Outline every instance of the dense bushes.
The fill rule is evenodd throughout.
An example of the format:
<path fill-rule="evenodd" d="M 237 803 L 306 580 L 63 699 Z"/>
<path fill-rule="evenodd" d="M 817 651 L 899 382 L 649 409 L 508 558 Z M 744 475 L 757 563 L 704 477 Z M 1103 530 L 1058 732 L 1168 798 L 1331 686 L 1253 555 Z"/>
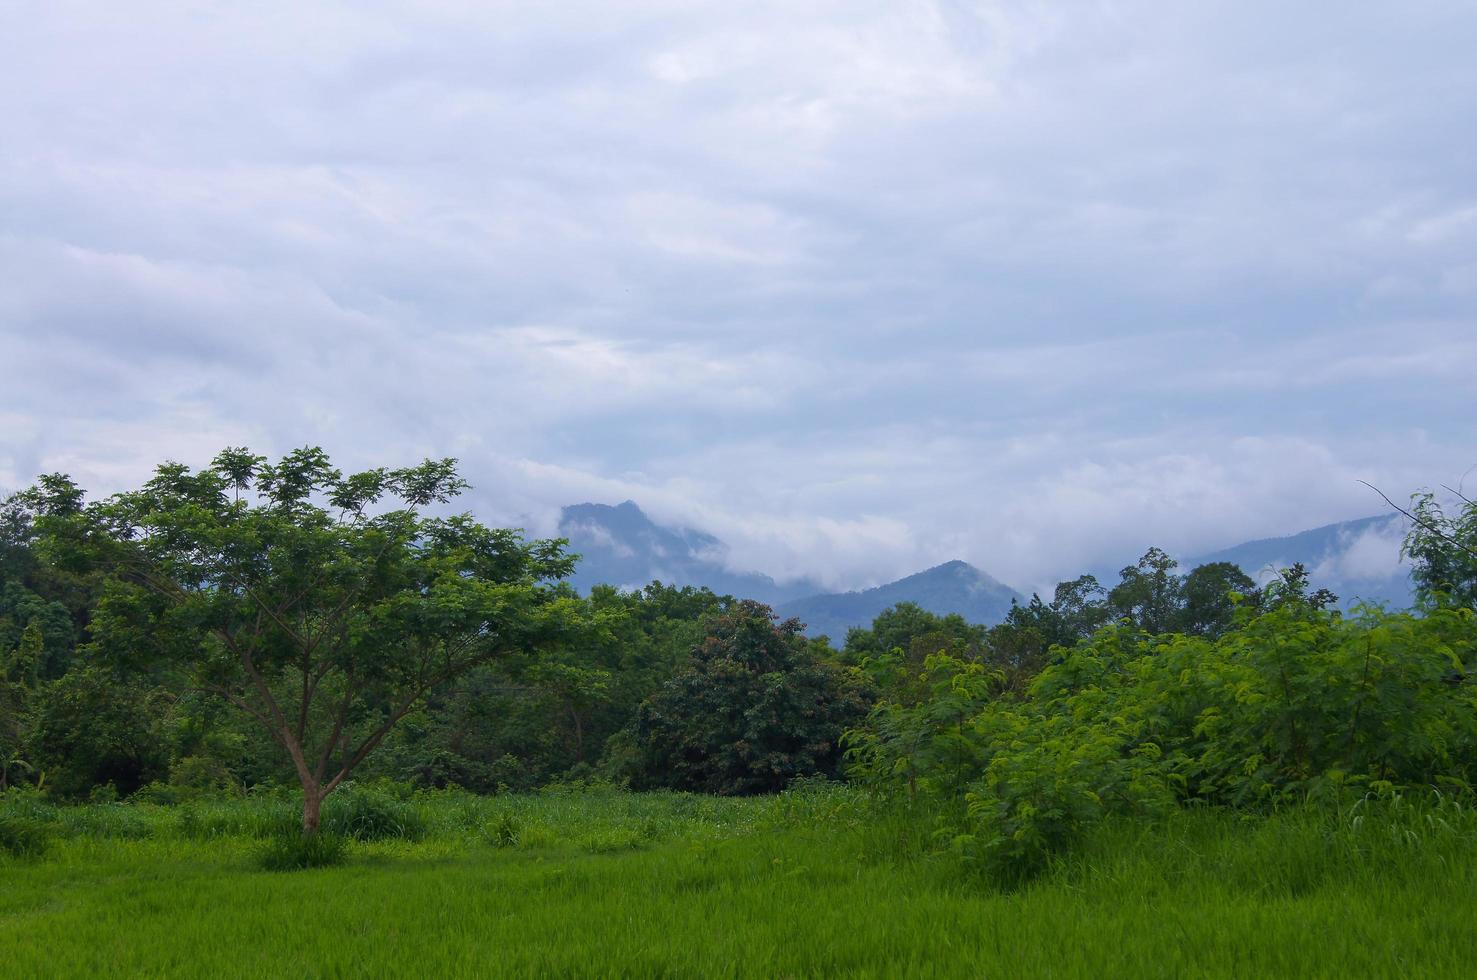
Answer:
<path fill-rule="evenodd" d="M 8 814 L 0 814 L 0 852 L 22 858 L 38 856 L 44 853 L 50 845 L 53 835 L 50 827 L 41 821 Z"/>
<path fill-rule="evenodd" d="M 329 833 L 364 841 L 391 839 L 420 840 L 425 834 L 425 822 L 411 802 L 405 789 L 385 785 L 375 788 L 348 787 L 330 796 L 324 806 L 322 827 Z"/>
<path fill-rule="evenodd" d="M 1143 634 L 1125 625 L 1107 627 L 1045 669 L 1022 698 L 1007 697 L 981 666 L 945 656 L 930 658 L 923 673 L 934 694 L 915 706 L 885 701 L 874 710 L 868 728 L 852 735 L 854 772 L 890 794 L 921 802 L 937 814 L 937 839 L 1006 878 L 1031 874 L 1109 811 L 1150 812 L 1177 804 L 1267 809 L 1305 799 L 1345 800 L 1412 787 L 1470 788 L 1477 771 L 1477 626 L 1471 609 L 1438 609 L 1423 617 L 1365 609 L 1348 618 L 1311 602 L 1291 575 L 1263 596 L 1261 615 L 1243 612 L 1240 626 L 1217 638 Z"/>
<path fill-rule="evenodd" d="M 168 776 L 169 746 L 160 724 L 164 712 L 156 702 L 166 695 L 93 666 L 73 670 L 37 694 L 32 714 L 33 731 L 29 741 L 34 767 L 45 772 L 49 786 L 59 796 L 71 799 L 88 799 L 95 787 L 112 786 L 118 794 L 128 795 L 152 781 Z"/>

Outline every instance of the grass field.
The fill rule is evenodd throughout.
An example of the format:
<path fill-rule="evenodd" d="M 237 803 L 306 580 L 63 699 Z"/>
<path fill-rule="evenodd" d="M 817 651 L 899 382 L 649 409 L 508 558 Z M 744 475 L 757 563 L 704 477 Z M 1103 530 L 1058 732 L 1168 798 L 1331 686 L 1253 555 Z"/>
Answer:
<path fill-rule="evenodd" d="M 767 799 L 732 800 L 605 791 L 494 798 L 422 797 L 400 804 L 404 836 L 352 844 L 342 866 L 284 874 L 258 870 L 260 839 L 291 819 L 291 800 L 223 802 L 173 808 L 117 804 L 54 810 L 31 802 L 28 818 L 51 826 L 58 837 L 41 857 L 0 856 L 0 970 L 7 976 L 375 977 L 379 976 L 890 977 L 1472 976 L 1477 929 L 1477 818 L 1457 804 L 1392 804 L 1335 812 L 1307 810 L 1251 820 L 1220 812 L 1182 813 L 1156 825 L 1113 823 L 1035 883 L 1006 892 L 962 871 L 950 859 L 922 857 L 890 845 L 896 824 L 878 819 L 854 791 L 826 787 Z"/>

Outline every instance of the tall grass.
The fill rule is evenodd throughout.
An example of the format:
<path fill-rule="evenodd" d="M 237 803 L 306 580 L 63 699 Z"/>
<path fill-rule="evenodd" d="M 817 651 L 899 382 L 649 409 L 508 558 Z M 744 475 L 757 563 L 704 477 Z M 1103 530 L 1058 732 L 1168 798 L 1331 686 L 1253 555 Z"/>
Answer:
<path fill-rule="evenodd" d="M 112 811 L 47 817 L 59 836 L 48 855 L 26 860 L 0 856 L 0 974 L 11 976 L 165 975 L 176 976 L 1138 976 L 1466 976 L 1477 935 L 1477 817 L 1465 803 L 1431 796 L 1373 800 L 1340 809 L 1293 808 L 1253 819 L 1218 810 L 1175 812 L 1157 824 L 1111 819 L 1038 879 L 1008 892 L 908 845 L 909 824 L 845 787 L 812 786 L 773 798 L 742 800 L 601 791 L 484 798 L 444 792 L 399 798 L 423 823 L 419 841 L 396 837 L 350 841 L 346 864 L 283 876 L 258 872 L 252 855 L 294 809 L 291 800 L 200 801 L 188 826 L 180 809 L 139 806 L 133 815 L 152 829 L 146 837 L 89 832 L 127 823 Z"/>

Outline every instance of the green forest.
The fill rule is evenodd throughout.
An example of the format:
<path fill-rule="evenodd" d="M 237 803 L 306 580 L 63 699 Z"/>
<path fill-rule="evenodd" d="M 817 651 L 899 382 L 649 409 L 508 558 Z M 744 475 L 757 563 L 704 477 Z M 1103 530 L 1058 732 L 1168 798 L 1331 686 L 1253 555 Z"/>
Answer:
<path fill-rule="evenodd" d="M 1417 608 L 1342 607 L 1298 565 L 1262 586 L 1226 562 L 1184 569 L 1157 547 L 1108 583 L 1085 574 L 983 626 L 902 603 L 842 637 L 811 637 L 751 599 L 655 582 L 635 592 L 600 586 L 583 596 L 563 581 L 578 560 L 565 543 L 484 525 L 457 506 L 467 487 L 452 459 L 345 474 L 318 448 L 270 459 L 230 448 L 201 470 L 167 462 L 140 488 L 95 500 L 60 473 L 6 499 L 0 522 L 0 971 L 8 975 L 625 975 L 1461 975 L 1476 932 L 1469 915 L 1477 888 L 1477 502 L 1416 492 L 1405 547 Z"/>

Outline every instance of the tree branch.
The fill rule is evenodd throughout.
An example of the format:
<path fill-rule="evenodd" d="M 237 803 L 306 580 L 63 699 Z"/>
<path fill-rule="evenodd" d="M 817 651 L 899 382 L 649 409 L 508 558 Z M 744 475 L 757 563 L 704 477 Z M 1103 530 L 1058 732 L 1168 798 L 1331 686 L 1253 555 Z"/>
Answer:
<path fill-rule="evenodd" d="M 1359 479 L 1359 482 L 1373 490 L 1382 497 L 1389 506 L 1416 524 L 1424 528 L 1443 541 L 1472 557 L 1477 559 L 1477 550 L 1451 537 L 1438 527 L 1397 505 L 1381 490 L 1365 481 Z"/>

